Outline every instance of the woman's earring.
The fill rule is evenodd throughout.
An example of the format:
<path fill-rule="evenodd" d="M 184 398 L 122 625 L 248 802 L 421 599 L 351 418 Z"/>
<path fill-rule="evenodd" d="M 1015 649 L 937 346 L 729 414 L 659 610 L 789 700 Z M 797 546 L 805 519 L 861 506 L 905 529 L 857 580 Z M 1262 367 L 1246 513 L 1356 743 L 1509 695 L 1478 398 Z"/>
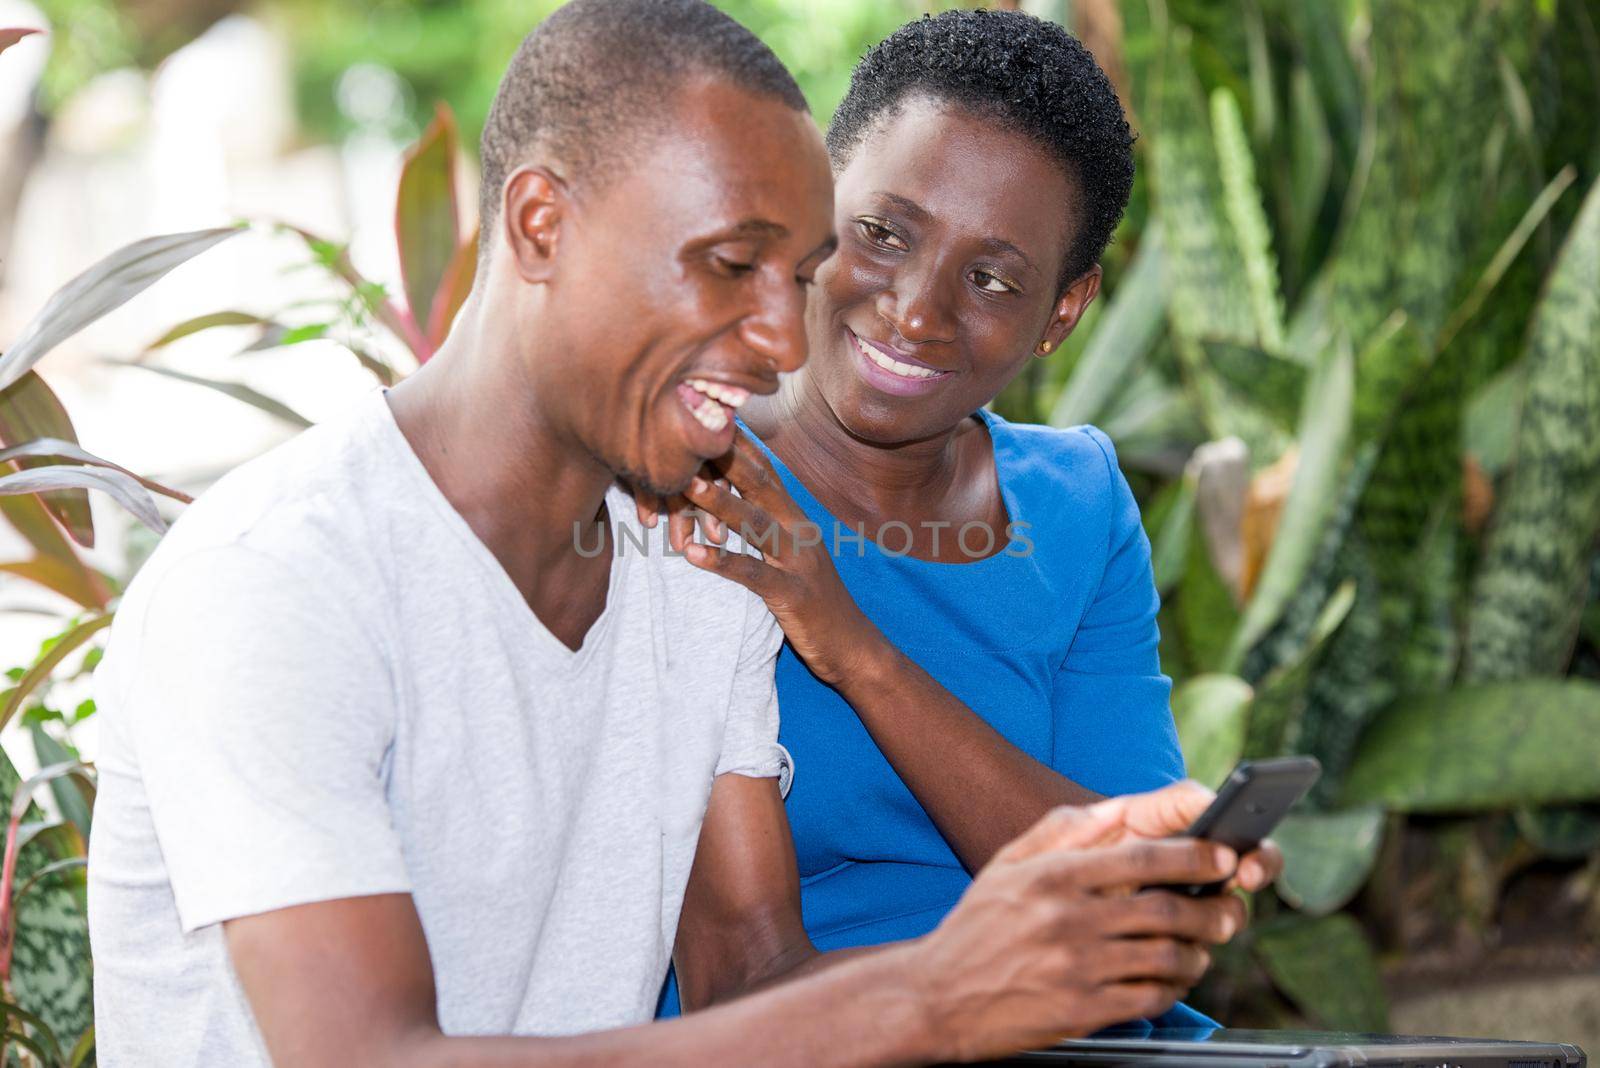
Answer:
<path fill-rule="evenodd" d="M 1036 350 L 1038 355 L 1046 355 L 1052 350 L 1052 343 L 1047 340 L 1040 342 Z"/>

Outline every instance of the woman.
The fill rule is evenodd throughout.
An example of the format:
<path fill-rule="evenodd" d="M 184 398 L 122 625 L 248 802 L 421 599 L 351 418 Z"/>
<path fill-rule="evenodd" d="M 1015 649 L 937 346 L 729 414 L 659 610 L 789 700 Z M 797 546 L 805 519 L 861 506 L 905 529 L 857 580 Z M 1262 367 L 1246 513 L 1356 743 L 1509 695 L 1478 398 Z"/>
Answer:
<path fill-rule="evenodd" d="M 1054 805 L 1155 788 L 1184 774 L 1157 653 L 1157 594 L 1137 508 L 1106 437 L 1090 427 L 1062 430 L 1012 424 L 982 410 L 1027 364 L 1060 346 L 1100 288 L 1098 259 L 1122 213 L 1132 184 L 1131 133 L 1111 85 L 1082 45 L 1058 26 L 1015 12 L 953 11 L 906 25 L 864 57 L 827 134 L 836 177 L 837 254 L 819 271 L 807 308 L 809 362 L 771 398 L 753 398 L 741 412 L 749 432 L 724 470 L 744 499 L 701 479 L 687 499 L 726 524 L 758 530 L 774 519 L 792 536 L 807 520 L 824 544 L 766 553 L 767 562 L 691 549 L 690 560 L 749 585 L 765 598 L 788 636 L 777 667 L 782 733 L 796 770 L 786 804 L 799 862 L 806 929 L 822 951 L 916 937 L 935 927 L 994 851 Z M 1161 1024 L 1197 1026 L 1208 1022 L 1180 1005 Z M 910 695 L 899 702 L 882 700 L 885 685 Z"/>

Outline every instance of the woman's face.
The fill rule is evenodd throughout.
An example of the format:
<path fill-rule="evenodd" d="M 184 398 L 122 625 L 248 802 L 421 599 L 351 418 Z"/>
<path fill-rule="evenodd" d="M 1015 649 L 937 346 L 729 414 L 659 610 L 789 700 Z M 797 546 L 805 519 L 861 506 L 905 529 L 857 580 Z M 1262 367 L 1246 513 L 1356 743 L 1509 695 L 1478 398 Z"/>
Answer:
<path fill-rule="evenodd" d="M 959 107 L 913 97 L 871 131 L 834 183 L 838 251 L 818 272 L 807 310 L 808 379 L 849 432 L 882 445 L 917 440 L 945 432 L 992 399 L 1022 368 L 1043 339 L 1058 345 L 1099 287 L 1097 270 L 1063 296 L 1058 290 L 1060 272 L 1070 245 L 1079 192 L 1059 164 L 1027 138 Z"/>

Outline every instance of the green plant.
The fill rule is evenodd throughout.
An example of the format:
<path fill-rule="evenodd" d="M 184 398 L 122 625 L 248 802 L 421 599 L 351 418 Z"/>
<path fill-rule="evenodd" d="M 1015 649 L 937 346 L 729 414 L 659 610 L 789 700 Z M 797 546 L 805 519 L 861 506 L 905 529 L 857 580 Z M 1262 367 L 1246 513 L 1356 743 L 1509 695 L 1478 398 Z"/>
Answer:
<path fill-rule="evenodd" d="M 1535 858 L 1591 854 L 1600 843 L 1600 683 L 1574 676 L 1592 647 L 1600 505 L 1600 140 L 1591 124 L 1581 136 L 1557 121 L 1576 100 L 1600 101 L 1595 4 L 1574 0 L 1529 7 L 1486 0 L 1375 0 L 1357 5 L 1244 3 L 1225 21 L 1213 9 L 1173 0 L 1135 0 L 1124 7 L 1149 202 L 1120 235 L 1134 249 L 1108 287 L 1110 303 L 1056 376 L 1004 399 L 1013 417 L 1101 423 L 1142 489 L 1163 604 L 1163 667 L 1175 677 L 1174 710 L 1193 774 L 1214 784 L 1238 757 L 1312 751 L 1329 772 L 1312 800 L 1281 829 L 1288 869 L 1275 894 L 1261 899 L 1249 951 L 1269 983 L 1315 1021 L 1340 1028 L 1381 1029 L 1386 1019 L 1372 934 L 1384 925 L 1356 900 L 1370 879 L 1389 879 L 1386 842 L 1424 837 L 1460 872 L 1458 914 L 1467 926 L 1491 923 L 1499 884 Z M 1227 439 L 1243 444 L 1194 453 L 1199 443 Z M 1473 817 L 1494 832 L 1461 836 Z"/>

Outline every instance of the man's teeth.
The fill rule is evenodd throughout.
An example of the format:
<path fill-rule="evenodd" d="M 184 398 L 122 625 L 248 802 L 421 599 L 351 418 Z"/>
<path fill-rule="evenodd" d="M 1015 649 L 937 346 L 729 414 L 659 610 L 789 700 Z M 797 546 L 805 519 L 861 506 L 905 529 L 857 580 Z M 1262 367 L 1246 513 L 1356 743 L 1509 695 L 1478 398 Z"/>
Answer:
<path fill-rule="evenodd" d="M 700 379 L 690 379 L 685 383 L 697 391 L 734 409 L 740 408 L 750 396 L 749 391 L 741 388 Z"/>
<path fill-rule="evenodd" d="M 895 360 L 859 338 L 855 338 L 858 347 L 866 357 L 882 368 L 902 377 L 921 379 L 934 377 L 941 372 Z"/>
<path fill-rule="evenodd" d="M 709 396 L 702 400 L 700 404 L 691 410 L 695 419 L 708 429 L 715 432 L 723 429 L 729 420 L 724 408 Z"/>

